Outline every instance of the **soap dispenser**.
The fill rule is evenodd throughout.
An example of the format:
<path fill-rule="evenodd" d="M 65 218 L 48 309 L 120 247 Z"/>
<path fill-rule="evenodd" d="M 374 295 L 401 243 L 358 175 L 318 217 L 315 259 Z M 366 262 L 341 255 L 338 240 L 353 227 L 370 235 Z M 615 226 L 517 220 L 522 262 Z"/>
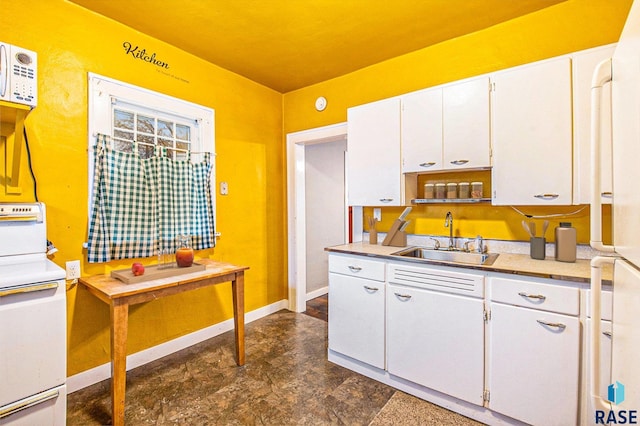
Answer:
<path fill-rule="evenodd" d="M 571 223 L 567 222 L 560 222 L 559 226 L 555 228 L 555 260 L 563 262 L 576 262 L 577 238 L 576 229 L 571 226 Z"/>

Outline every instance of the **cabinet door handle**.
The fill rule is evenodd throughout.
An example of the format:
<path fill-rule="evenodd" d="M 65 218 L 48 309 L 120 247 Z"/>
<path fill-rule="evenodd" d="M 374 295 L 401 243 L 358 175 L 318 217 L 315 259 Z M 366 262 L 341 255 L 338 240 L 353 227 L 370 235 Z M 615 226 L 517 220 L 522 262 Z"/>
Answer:
<path fill-rule="evenodd" d="M 371 287 L 366 285 L 364 286 L 365 290 L 369 291 L 374 292 L 379 290 L 379 288 L 375 287 Z"/>
<path fill-rule="evenodd" d="M 538 323 L 546 326 L 551 327 L 557 328 L 563 330 L 566 328 L 566 325 L 561 323 L 552 323 L 541 320 L 536 320 Z"/>
<path fill-rule="evenodd" d="M 349 265 L 348 267 L 351 271 L 356 273 L 361 271 L 362 269 L 362 268 L 357 266 L 353 266 Z"/>
<path fill-rule="evenodd" d="M 424 167 L 431 167 L 435 165 L 437 163 L 433 162 L 426 162 L 424 163 L 420 163 L 419 166 Z"/>
<path fill-rule="evenodd" d="M 463 165 L 468 163 L 470 161 L 468 160 L 454 160 L 449 162 L 451 163 L 449 164 L 458 165 Z"/>
<path fill-rule="evenodd" d="M 524 297 L 532 299 L 538 299 L 542 301 L 546 300 L 546 296 L 538 294 L 528 294 L 524 292 L 519 292 L 518 295 Z"/>
<path fill-rule="evenodd" d="M 539 199 L 546 200 L 553 200 L 559 197 L 559 194 L 547 193 L 543 194 L 540 194 L 534 195 L 534 197 Z"/>
<path fill-rule="evenodd" d="M 388 203 L 393 201 L 393 198 L 383 198 L 379 199 L 379 200 L 384 203 Z"/>
<path fill-rule="evenodd" d="M 612 192 L 608 191 L 605 192 L 602 192 L 601 195 L 603 198 L 612 198 Z"/>
<path fill-rule="evenodd" d="M 608 331 L 604 331 L 603 333 L 602 331 L 602 334 L 610 338 L 612 337 L 612 332 Z"/>
<path fill-rule="evenodd" d="M 403 294 L 395 292 L 394 294 L 399 298 L 406 300 L 412 299 L 411 298 L 412 296 L 407 294 Z"/>

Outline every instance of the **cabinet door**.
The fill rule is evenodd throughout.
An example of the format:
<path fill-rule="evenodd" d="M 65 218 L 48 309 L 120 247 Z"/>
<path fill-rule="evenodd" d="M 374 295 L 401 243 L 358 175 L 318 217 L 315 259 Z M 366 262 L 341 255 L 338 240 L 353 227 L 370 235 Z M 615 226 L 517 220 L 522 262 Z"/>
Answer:
<path fill-rule="evenodd" d="M 331 273 L 329 273 L 329 296 L 328 331 L 329 349 L 384 370 L 384 332 L 385 328 L 384 317 L 385 291 L 383 282 L 375 281 Z"/>
<path fill-rule="evenodd" d="M 348 109 L 347 173 L 348 203 L 353 206 L 401 205 L 400 136 L 400 98 L 392 98 L 381 101 Z"/>
<path fill-rule="evenodd" d="M 578 403 L 580 326 L 579 319 L 575 317 L 500 304 L 492 303 L 490 325 L 489 383 L 490 397 L 489 408 L 506 415 L 533 425 L 562 425 L 577 424 Z"/>
<path fill-rule="evenodd" d="M 489 77 L 482 77 L 443 87 L 443 165 L 445 169 L 462 169 L 487 167 L 491 166 L 490 153 L 490 142 Z"/>
<path fill-rule="evenodd" d="M 478 299 L 400 286 L 389 285 L 387 295 L 387 370 L 391 374 L 475 404 L 482 405 L 483 401 L 484 366 L 484 326 L 483 315 L 484 305 L 482 299 Z"/>
<path fill-rule="evenodd" d="M 613 56 L 614 46 L 607 46 L 599 48 L 592 49 L 573 55 L 572 62 L 573 84 L 573 115 L 574 137 L 574 204 L 590 204 L 590 189 L 591 169 L 590 162 L 591 102 L 591 82 L 593 73 L 597 65 L 602 61 Z M 612 182 L 611 129 L 611 86 L 609 82 L 603 87 L 601 101 L 601 129 L 600 136 L 602 149 L 601 154 L 601 181 L 602 203 L 611 203 Z"/>
<path fill-rule="evenodd" d="M 410 94 L 402 98 L 402 173 L 422 172 L 442 169 L 443 137 L 442 106 L 442 88 L 438 88 Z"/>
<path fill-rule="evenodd" d="M 494 74 L 493 109 L 493 164 L 492 173 L 493 203 L 497 205 L 566 205 L 572 203 L 572 130 L 570 64 L 569 58 L 559 58 Z"/>

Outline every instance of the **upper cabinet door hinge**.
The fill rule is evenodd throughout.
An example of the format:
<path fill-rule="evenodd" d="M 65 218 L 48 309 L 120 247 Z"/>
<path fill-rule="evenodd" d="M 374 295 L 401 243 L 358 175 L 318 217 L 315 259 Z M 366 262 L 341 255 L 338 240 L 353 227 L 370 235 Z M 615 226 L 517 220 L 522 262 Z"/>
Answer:
<path fill-rule="evenodd" d="M 490 82 L 490 90 L 491 92 L 495 92 L 496 91 L 496 87 L 495 82 Z"/>
<path fill-rule="evenodd" d="M 490 391 L 487 389 L 486 388 L 483 392 L 483 401 L 488 402 L 490 401 Z"/>
<path fill-rule="evenodd" d="M 483 319 L 486 323 L 487 322 L 491 319 L 491 312 L 486 310 L 484 310 L 483 313 Z"/>

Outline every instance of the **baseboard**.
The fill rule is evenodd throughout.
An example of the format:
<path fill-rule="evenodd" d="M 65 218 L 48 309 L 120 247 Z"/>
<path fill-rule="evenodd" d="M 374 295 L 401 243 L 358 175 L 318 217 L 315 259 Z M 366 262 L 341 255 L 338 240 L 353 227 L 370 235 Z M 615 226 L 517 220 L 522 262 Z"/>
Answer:
<path fill-rule="evenodd" d="M 231 330 L 233 330 L 233 318 L 227 320 L 161 344 L 127 356 L 127 371 L 163 357 Z M 67 392 L 71 393 L 94 384 L 111 377 L 111 364 L 107 363 L 82 372 L 67 378 Z M 281 310 L 288 308 L 288 300 L 282 300 L 280 301 L 252 311 L 245 313 L 245 324 L 256 320 Z"/>
<path fill-rule="evenodd" d="M 322 296 L 328 293 L 328 286 L 321 288 L 313 291 L 306 294 L 306 301 Z"/>

